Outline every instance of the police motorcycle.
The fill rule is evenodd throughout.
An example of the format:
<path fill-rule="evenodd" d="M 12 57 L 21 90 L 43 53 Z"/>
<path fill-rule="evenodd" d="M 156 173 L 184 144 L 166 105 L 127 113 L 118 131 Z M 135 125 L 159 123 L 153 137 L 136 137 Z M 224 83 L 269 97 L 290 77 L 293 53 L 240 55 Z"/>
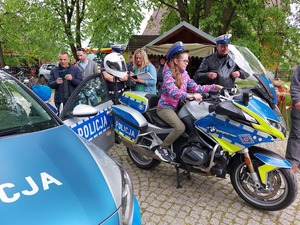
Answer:
<path fill-rule="evenodd" d="M 229 45 L 229 53 L 232 60 L 224 65 L 223 71 L 227 70 L 235 63 L 244 70 L 247 76 L 246 80 L 236 80 L 237 87 L 231 90 L 214 91 L 204 94 L 201 102 L 187 100 L 178 113 L 186 127 L 185 133 L 174 142 L 170 148 L 172 160 L 170 164 L 175 166 L 177 177 L 177 187 L 181 187 L 179 176 L 179 169 L 184 170 L 190 179 L 190 173 L 196 173 L 224 178 L 228 175 L 237 194 L 245 201 L 256 208 L 273 211 L 284 209 L 293 203 L 297 195 L 297 182 L 294 174 L 291 170 L 290 162 L 278 154 L 260 145 L 264 143 L 271 143 L 278 139 L 284 139 L 286 134 L 286 127 L 282 116 L 276 104 L 276 93 L 269 79 L 265 77 L 266 71 L 256 57 L 245 47 Z M 116 105 L 112 106 L 115 132 L 122 138 L 122 143 L 126 146 L 130 159 L 140 168 L 149 170 L 157 167 L 162 161 L 153 153 L 172 129 L 156 115 L 156 107 L 159 97 L 154 95 L 140 92 L 124 92 L 121 98 L 122 105 Z"/>

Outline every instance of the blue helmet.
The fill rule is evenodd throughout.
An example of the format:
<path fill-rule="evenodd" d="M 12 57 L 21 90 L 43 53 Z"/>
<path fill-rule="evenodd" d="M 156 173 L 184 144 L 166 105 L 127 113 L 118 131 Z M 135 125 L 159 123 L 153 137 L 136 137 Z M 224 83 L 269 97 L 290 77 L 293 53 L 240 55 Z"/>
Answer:
<path fill-rule="evenodd" d="M 184 52 L 188 52 L 188 50 L 185 50 L 183 46 L 183 43 L 181 41 L 177 41 L 177 42 L 173 44 L 166 55 L 167 62 L 168 61 L 170 61 L 173 56 L 179 54 L 183 53 Z"/>

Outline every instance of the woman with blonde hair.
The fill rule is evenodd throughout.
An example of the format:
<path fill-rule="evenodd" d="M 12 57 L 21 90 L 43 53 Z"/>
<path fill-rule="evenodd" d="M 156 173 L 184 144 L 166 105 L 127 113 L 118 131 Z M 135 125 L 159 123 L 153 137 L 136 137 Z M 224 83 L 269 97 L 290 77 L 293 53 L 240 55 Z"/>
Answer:
<path fill-rule="evenodd" d="M 134 52 L 133 59 L 133 73 L 131 73 L 131 79 L 135 84 L 135 91 L 139 91 L 146 92 L 154 94 L 156 94 L 156 86 L 157 76 L 156 69 L 153 64 L 149 61 L 147 54 L 143 49 L 139 48 Z M 152 77 L 153 78 L 147 79 L 142 79 L 137 76 L 133 76 L 133 74 L 135 75 L 144 72 L 149 72 Z"/>
<path fill-rule="evenodd" d="M 172 130 L 164 140 L 160 147 L 156 149 L 155 153 L 162 161 L 169 162 L 171 161 L 170 155 L 168 149 L 178 137 L 184 133 L 185 129 L 185 125 L 180 119 L 177 114 L 179 103 L 189 98 L 193 98 L 199 102 L 202 98 L 201 93 L 207 92 L 213 90 L 218 90 L 222 88 L 222 86 L 213 84 L 214 85 L 199 85 L 192 79 L 191 79 L 186 70 L 186 68 L 189 62 L 188 57 L 188 51 L 185 50 L 181 41 L 178 41 L 170 48 L 166 56 L 167 61 L 164 66 L 163 73 L 163 80 L 162 91 L 157 107 L 158 107 L 157 112 L 158 116 L 167 123 L 173 128 Z"/>

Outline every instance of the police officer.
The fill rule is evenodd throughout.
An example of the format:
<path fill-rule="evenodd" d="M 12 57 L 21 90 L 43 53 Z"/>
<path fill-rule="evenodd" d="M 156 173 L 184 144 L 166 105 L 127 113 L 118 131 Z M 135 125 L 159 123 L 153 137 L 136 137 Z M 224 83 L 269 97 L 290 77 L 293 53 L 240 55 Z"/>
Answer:
<path fill-rule="evenodd" d="M 125 85 L 125 83 L 128 79 L 128 73 L 125 77 L 121 78 L 118 78 L 110 74 L 106 71 L 105 66 L 101 66 L 101 70 L 107 82 L 109 93 L 110 98 L 113 100 L 114 104 L 119 104 L 119 102 L 118 100 L 124 91 Z M 118 53 L 122 54 L 124 51 L 124 49 L 123 45 L 113 45 L 112 48 L 112 52 Z"/>
<path fill-rule="evenodd" d="M 233 61 L 228 54 L 229 50 L 228 49 L 228 44 L 230 44 L 230 39 L 232 35 L 230 34 L 226 34 L 219 36 L 215 39 L 216 43 L 216 52 L 204 58 L 200 65 L 198 69 L 195 73 L 193 77 L 196 82 L 201 85 L 208 84 L 218 84 L 230 88 L 234 87 L 234 82 L 236 78 L 246 79 L 243 72 Z M 220 71 L 225 65 L 228 73 L 225 73 Z"/>

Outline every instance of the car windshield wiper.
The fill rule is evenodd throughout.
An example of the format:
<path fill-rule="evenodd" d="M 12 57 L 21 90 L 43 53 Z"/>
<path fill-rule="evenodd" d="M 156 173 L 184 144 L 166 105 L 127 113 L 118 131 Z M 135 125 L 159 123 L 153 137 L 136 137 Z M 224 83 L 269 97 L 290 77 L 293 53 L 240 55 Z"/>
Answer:
<path fill-rule="evenodd" d="M 4 136 L 8 135 L 17 134 L 21 132 L 22 131 L 21 127 L 16 127 L 18 128 L 13 128 L 1 131 L 0 132 L 0 136 Z"/>

